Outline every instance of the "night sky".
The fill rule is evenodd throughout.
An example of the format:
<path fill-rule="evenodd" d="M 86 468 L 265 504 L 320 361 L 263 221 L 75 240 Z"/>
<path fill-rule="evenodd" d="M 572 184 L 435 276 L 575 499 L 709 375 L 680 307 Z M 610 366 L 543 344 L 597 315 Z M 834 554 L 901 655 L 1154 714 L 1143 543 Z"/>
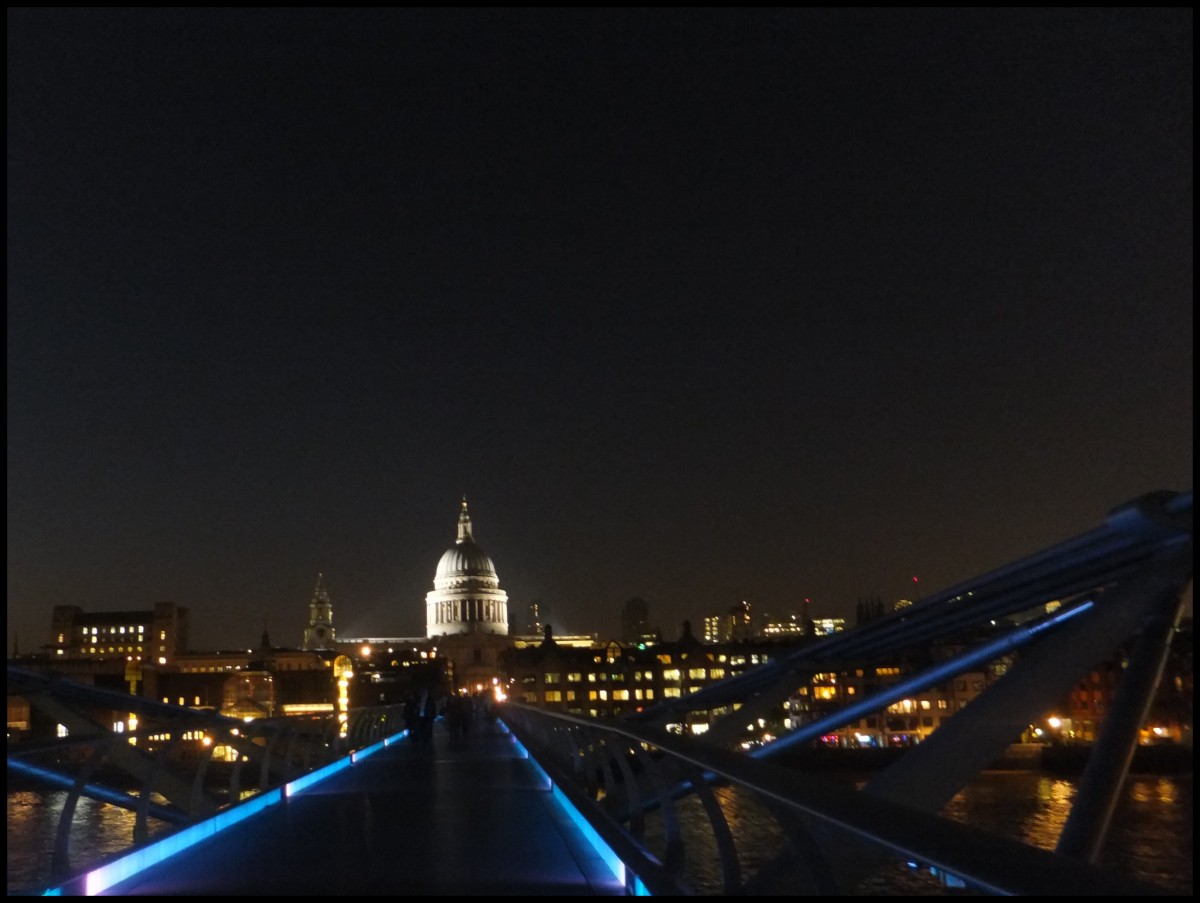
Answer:
<path fill-rule="evenodd" d="M 926 595 L 1101 525 L 1108 509 L 1151 490 L 1192 488 L 1192 13 L 1190 9 L 856 10 L 757 9 L 414 10 L 8 9 L 8 649 L 46 643 L 53 605 L 139 610 L 167 600 L 191 607 L 196 648 L 255 646 L 265 625 L 276 645 L 299 645 L 318 572 L 324 572 L 339 635 L 423 635 L 425 596 L 466 494 L 478 542 L 495 561 L 516 629 L 530 600 L 540 599 L 556 632 L 616 633 L 623 601 L 640 595 L 667 636 L 745 598 L 757 611 L 788 612 L 809 596 L 814 617 L 853 616 L 858 598 Z"/>

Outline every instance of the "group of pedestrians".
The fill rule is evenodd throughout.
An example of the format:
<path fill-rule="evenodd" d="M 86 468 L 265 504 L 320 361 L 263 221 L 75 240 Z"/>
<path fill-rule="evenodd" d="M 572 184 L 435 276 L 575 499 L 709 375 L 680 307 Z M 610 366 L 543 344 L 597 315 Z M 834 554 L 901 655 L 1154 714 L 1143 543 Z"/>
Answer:
<path fill-rule="evenodd" d="M 445 720 L 450 735 L 453 740 L 465 737 L 473 732 L 476 716 L 476 701 L 470 694 L 452 694 L 447 700 L 445 708 Z"/>
<path fill-rule="evenodd" d="M 496 713 L 490 697 L 484 694 L 451 693 L 443 699 L 433 689 L 420 689 L 408 694 L 404 716 L 410 738 L 415 745 L 423 746 L 431 744 L 434 723 L 439 715 L 443 716 L 449 734 L 452 740 L 462 739 L 477 731 L 481 720 L 489 729 L 494 725 Z"/>

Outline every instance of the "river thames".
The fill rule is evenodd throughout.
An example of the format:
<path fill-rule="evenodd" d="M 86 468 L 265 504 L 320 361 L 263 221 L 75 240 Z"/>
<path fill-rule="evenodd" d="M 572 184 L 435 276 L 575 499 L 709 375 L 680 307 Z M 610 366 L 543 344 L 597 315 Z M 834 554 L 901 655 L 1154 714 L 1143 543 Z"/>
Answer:
<path fill-rule="evenodd" d="M 1193 826 L 1192 775 L 1130 775 L 1104 851 L 1104 862 L 1174 893 L 1191 895 L 1193 883 Z M 986 772 L 951 801 L 943 812 L 947 817 L 993 833 L 1052 850 L 1069 812 L 1076 790 L 1076 780 L 1034 772 Z M 49 865 L 59 813 L 66 795 L 63 791 L 23 791 L 8 794 L 8 895 L 40 892 L 50 883 Z M 81 799 L 72 830 L 71 848 L 74 863 L 106 857 L 123 849 L 132 833 L 132 814 L 113 806 Z M 753 870 L 780 847 L 782 840 L 757 809 L 757 805 L 728 787 L 723 802 L 746 869 Z M 964 893 L 943 887 L 924 873 L 914 873 L 898 864 L 863 879 L 852 895 L 928 895 Z M 689 871 L 699 893 L 717 893 L 714 860 L 703 855 L 703 843 L 687 844 L 696 860 L 689 862 Z M 838 778 L 853 782 L 853 775 Z"/>

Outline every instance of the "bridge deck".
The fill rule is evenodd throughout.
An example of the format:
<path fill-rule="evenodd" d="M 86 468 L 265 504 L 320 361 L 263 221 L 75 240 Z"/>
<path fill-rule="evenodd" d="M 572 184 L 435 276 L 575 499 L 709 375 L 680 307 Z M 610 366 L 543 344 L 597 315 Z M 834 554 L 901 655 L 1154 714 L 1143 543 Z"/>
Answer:
<path fill-rule="evenodd" d="M 296 796 L 110 889 L 110 895 L 622 895 L 625 891 L 554 798 L 529 761 L 520 757 L 514 740 L 499 727 L 452 739 L 439 721 L 430 744 L 419 748 L 411 740 L 395 743 Z"/>

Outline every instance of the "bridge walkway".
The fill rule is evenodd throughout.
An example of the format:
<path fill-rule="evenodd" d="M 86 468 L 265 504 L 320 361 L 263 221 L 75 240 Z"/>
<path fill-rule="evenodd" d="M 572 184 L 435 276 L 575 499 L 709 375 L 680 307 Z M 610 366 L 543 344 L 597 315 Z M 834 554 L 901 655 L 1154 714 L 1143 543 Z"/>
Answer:
<path fill-rule="evenodd" d="M 624 895 L 625 890 L 551 793 L 546 782 L 502 726 L 481 726 L 467 737 L 452 737 L 439 719 L 431 741 L 423 747 L 406 738 L 253 817 L 109 889 L 106 895 L 465 895 Z"/>

